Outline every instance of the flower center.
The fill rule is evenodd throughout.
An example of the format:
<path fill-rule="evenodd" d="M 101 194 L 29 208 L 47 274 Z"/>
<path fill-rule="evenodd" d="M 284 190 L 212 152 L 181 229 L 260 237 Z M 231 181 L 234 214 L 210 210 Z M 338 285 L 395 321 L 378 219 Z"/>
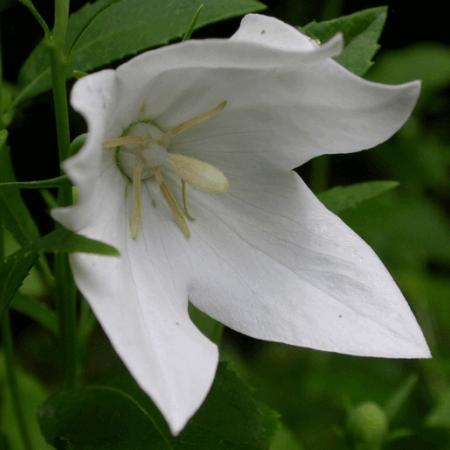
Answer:
<path fill-rule="evenodd" d="M 226 105 L 225 101 L 219 104 L 214 108 L 189 119 L 164 132 L 153 121 L 144 119 L 133 123 L 125 130 L 122 136 L 104 141 L 104 147 L 108 149 L 114 149 L 116 162 L 119 169 L 132 183 L 133 189 L 133 203 L 130 226 L 133 240 L 138 237 L 141 226 L 141 200 L 142 180 L 153 179 L 159 186 L 161 194 L 172 213 L 175 222 L 186 237 L 191 236 L 187 220 L 194 220 L 188 209 L 187 183 L 199 190 L 206 192 L 225 192 L 228 188 L 228 180 L 220 170 L 210 164 L 200 160 L 180 154 L 170 152 L 170 142 L 175 136 L 196 125 L 208 121 L 220 112 Z M 181 179 L 181 207 L 176 196 L 170 188 L 170 184 L 163 173 L 169 170 Z"/>

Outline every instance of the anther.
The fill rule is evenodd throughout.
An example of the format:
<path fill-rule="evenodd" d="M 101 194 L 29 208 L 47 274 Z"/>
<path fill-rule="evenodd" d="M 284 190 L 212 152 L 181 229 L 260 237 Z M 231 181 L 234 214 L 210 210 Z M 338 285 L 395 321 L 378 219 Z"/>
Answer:
<path fill-rule="evenodd" d="M 229 184 L 227 179 L 221 171 L 212 165 L 200 160 L 180 154 L 170 154 L 167 159 L 166 163 L 169 168 L 180 178 L 197 189 L 206 192 L 224 192 L 228 190 Z"/>

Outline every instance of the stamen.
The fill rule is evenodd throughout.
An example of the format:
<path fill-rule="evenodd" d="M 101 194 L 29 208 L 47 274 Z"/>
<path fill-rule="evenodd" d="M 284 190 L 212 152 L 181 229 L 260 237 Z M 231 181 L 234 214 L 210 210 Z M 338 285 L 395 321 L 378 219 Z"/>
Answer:
<path fill-rule="evenodd" d="M 181 123 L 165 132 L 164 135 L 159 138 L 158 143 L 165 147 L 166 147 L 172 138 L 184 131 L 194 126 L 205 122 L 211 119 L 219 113 L 224 109 L 227 103 L 226 101 L 223 101 L 217 105 L 217 106 L 210 110 L 193 117 L 192 118 L 182 122 Z"/>
<path fill-rule="evenodd" d="M 181 179 L 182 203 L 183 201 L 183 211 L 185 215 L 189 220 L 194 221 L 195 219 L 192 215 L 189 210 L 188 202 L 188 198 L 187 185 L 185 181 Z"/>
<path fill-rule="evenodd" d="M 123 136 L 116 138 L 109 139 L 104 142 L 104 148 L 109 149 L 113 149 L 117 147 L 122 146 L 133 144 L 137 144 L 144 145 L 149 142 L 148 138 L 144 136 L 140 136 L 126 135 L 128 136 Z"/>
<path fill-rule="evenodd" d="M 194 187 L 205 192 L 224 192 L 228 190 L 229 184 L 227 178 L 219 169 L 205 162 L 194 158 L 179 154 L 170 154 L 166 162 L 171 170 L 180 178 Z"/>
<path fill-rule="evenodd" d="M 159 185 L 162 194 L 171 211 L 175 221 L 187 239 L 190 237 L 190 230 L 185 218 L 183 211 L 178 204 L 175 197 L 168 186 L 167 182 L 163 175 L 158 169 L 155 173 L 155 177 Z"/>
<path fill-rule="evenodd" d="M 132 177 L 133 195 L 132 213 L 131 220 L 131 233 L 133 240 L 137 239 L 140 230 L 141 220 L 141 183 L 142 173 L 144 166 L 144 162 L 140 159 L 134 168 Z"/>

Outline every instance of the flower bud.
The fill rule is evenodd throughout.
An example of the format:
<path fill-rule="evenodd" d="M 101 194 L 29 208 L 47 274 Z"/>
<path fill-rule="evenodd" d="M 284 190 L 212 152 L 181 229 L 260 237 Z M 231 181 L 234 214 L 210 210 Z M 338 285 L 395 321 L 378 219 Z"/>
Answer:
<path fill-rule="evenodd" d="M 385 438 L 388 431 L 388 420 L 385 413 L 380 406 L 373 402 L 364 402 L 356 406 L 350 413 L 347 420 L 347 430 L 350 438 L 358 449 L 371 450 L 379 450 Z"/>

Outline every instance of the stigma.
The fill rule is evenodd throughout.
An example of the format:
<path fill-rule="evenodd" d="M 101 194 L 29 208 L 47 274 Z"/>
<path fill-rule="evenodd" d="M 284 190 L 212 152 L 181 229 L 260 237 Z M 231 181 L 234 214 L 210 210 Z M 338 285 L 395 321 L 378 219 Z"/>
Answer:
<path fill-rule="evenodd" d="M 158 184 L 160 193 L 172 215 L 173 220 L 186 238 L 190 238 L 190 230 L 188 222 L 194 220 L 188 205 L 188 186 L 207 193 L 222 193 L 228 191 L 229 183 L 225 175 L 216 167 L 204 161 L 188 156 L 171 152 L 170 144 L 172 139 L 179 134 L 194 126 L 208 121 L 221 112 L 227 106 L 224 100 L 213 108 L 184 121 L 173 127 L 164 131 L 153 121 L 144 119 L 134 122 L 123 132 L 122 136 L 104 141 L 104 148 L 113 150 L 117 167 L 132 184 L 132 206 L 130 222 L 130 231 L 133 239 L 137 239 L 141 230 L 142 190 L 142 181 L 150 181 Z M 181 185 L 180 199 L 176 197 L 166 173 L 171 173 L 180 179 Z"/>

